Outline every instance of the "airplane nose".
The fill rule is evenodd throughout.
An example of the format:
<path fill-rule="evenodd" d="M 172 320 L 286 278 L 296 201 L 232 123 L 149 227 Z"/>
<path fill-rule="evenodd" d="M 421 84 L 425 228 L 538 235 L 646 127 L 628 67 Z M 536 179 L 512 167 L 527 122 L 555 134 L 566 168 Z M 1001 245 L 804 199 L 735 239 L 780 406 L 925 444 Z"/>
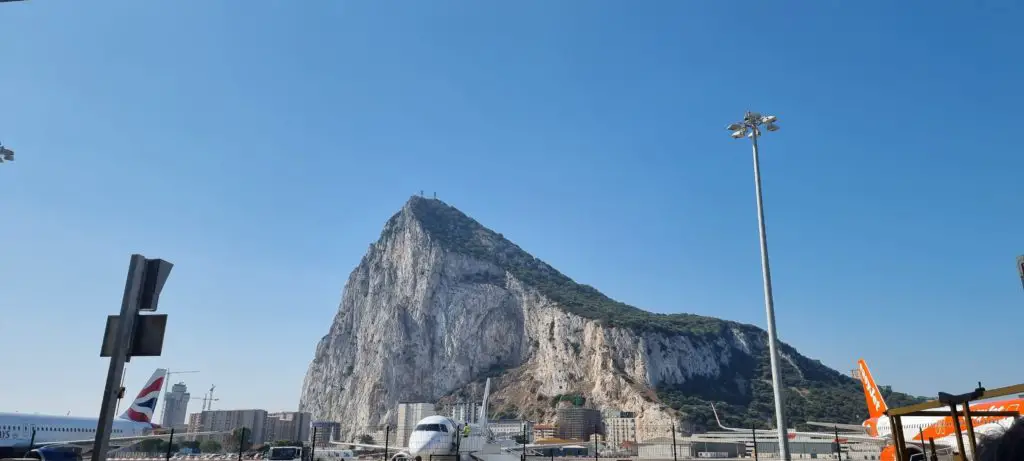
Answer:
<path fill-rule="evenodd" d="M 435 448 L 437 436 L 430 436 L 414 442 L 411 439 L 409 449 L 413 455 L 426 453 L 429 454 Z"/>

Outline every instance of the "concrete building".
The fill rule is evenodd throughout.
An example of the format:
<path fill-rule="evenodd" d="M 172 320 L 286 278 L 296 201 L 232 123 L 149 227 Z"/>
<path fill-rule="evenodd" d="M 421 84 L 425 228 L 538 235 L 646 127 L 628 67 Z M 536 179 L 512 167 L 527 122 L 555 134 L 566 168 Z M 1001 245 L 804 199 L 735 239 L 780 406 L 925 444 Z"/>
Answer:
<path fill-rule="evenodd" d="M 253 445 L 259 445 L 266 442 L 265 426 L 267 418 L 267 411 L 260 409 L 244 409 L 240 410 L 210 410 L 204 411 L 200 414 L 198 427 L 196 431 L 222 431 L 224 434 L 197 436 L 195 440 L 215 440 L 223 444 L 229 440 L 234 429 L 245 428 L 249 431 L 249 439 Z"/>
<path fill-rule="evenodd" d="M 322 447 L 329 446 L 331 441 L 336 441 L 340 439 L 340 423 L 332 421 L 315 421 L 310 425 L 315 429 L 315 433 L 311 430 L 312 444 L 315 446 Z"/>
<path fill-rule="evenodd" d="M 637 441 L 635 413 L 620 412 L 617 414 L 605 414 L 604 422 L 606 439 L 611 449 L 617 449 L 622 448 L 624 443 Z"/>
<path fill-rule="evenodd" d="M 562 439 L 571 440 L 588 440 L 593 433 L 602 433 L 601 426 L 601 413 L 595 409 L 574 406 L 572 407 L 558 408 L 557 412 L 557 436 Z"/>
<path fill-rule="evenodd" d="M 557 426 L 555 425 L 537 424 L 533 426 L 533 441 L 548 439 L 554 439 L 557 435 Z"/>
<path fill-rule="evenodd" d="M 395 428 L 397 446 L 408 446 L 409 438 L 417 423 L 425 417 L 435 415 L 434 403 L 399 403 L 397 411 L 396 430 Z"/>
<path fill-rule="evenodd" d="M 162 413 L 161 425 L 165 428 L 173 428 L 180 430 L 186 427 L 187 408 L 190 396 L 184 383 L 179 382 L 173 385 L 170 392 L 165 393 L 164 400 L 164 405 Z"/>
<path fill-rule="evenodd" d="M 453 420 L 458 423 L 473 423 L 477 422 L 479 410 L 479 403 L 475 402 L 465 402 L 452 405 L 448 413 Z"/>
<path fill-rule="evenodd" d="M 295 441 L 304 442 L 309 440 L 310 434 L 310 424 L 311 414 L 307 412 L 280 412 L 268 414 L 265 426 L 265 439 L 267 442 L 282 441 Z"/>
<path fill-rule="evenodd" d="M 187 432 L 198 432 L 202 431 L 202 413 L 193 413 L 188 416 L 187 428 Z"/>
<path fill-rule="evenodd" d="M 526 428 L 526 435 L 528 439 L 528 443 L 532 443 L 533 433 L 533 423 L 529 421 L 517 420 L 499 420 L 499 421 L 488 422 L 488 426 L 494 436 L 495 440 L 514 440 L 516 437 L 524 434 L 524 425 Z"/>

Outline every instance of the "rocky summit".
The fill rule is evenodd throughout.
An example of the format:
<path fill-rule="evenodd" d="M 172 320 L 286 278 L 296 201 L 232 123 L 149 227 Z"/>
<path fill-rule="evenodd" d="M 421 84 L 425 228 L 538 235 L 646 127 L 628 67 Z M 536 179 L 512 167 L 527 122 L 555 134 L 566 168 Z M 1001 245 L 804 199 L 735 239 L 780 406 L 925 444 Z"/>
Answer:
<path fill-rule="evenodd" d="M 606 297 L 593 287 L 578 283 L 441 200 L 414 196 L 391 218 L 348 279 L 337 314 L 326 335 L 318 343 L 302 387 L 299 410 L 312 412 L 314 418 L 341 422 L 346 441 L 394 420 L 397 403 L 478 399 L 481 380 L 492 377 L 491 415 L 519 417 L 542 422 L 553 421 L 558 406 L 582 404 L 597 409 L 612 408 L 636 413 L 638 440 L 664 435 L 674 425 L 690 432 L 716 428 L 709 403 L 716 403 L 726 425 L 770 427 L 774 417 L 766 332 L 755 326 L 690 314 L 653 314 Z M 859 424 L 868 414 L 859 382 L 800 354 L 784 343 L 780 347 L 790 427 L 809 420 Z M 883 387 L 883 393 L 891 407 L 918 400 Z"/>

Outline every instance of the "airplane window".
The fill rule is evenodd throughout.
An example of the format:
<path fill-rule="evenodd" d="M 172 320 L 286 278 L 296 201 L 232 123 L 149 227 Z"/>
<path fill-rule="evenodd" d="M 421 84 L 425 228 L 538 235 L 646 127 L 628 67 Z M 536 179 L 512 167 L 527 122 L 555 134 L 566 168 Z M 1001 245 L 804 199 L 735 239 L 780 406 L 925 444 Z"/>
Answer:
<path fill-rule="evenodd" d="M 415 427 L 414 431 L 440 432 L 442 432 L 442 425 L 438 424 L 420 424 Z"/>

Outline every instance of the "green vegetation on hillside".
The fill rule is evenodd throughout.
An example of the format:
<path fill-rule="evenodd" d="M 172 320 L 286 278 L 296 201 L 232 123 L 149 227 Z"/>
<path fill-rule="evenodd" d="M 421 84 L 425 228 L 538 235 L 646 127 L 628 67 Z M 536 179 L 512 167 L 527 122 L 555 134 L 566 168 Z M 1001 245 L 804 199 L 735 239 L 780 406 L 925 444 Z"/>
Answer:
<path fill-rule="evenodd" d="M 668 405 L 687 414 L 684 420 L 684 427 L 691 431 L 718 430 L 710 404 L 714 403 L 723 424 L 733 427 L 768 429 L 774 426 L 774 402 L 768 353 L 766 348 L 756 363 L 736 363 L 726 370 L 724 376 L 711 380 L 698 378 L 688 381 L 687 385 L 658 388 L 659 399 Z M 865 398 L 859 381 L 830 369 L 820 363 L 792 354 L 802 369 L 797 371 L 786 359 L 781 361 L 782 374 L 785 387 L 784 400 L 789 426 L 806 429 L 813 429 L 802 424 L 807 421 L 859 424 L 868 417 Z M 887 385 L 880 388 L 889 407 L 897 407 L 920 402 L 926 399 L 892 391 Z M 732 388 L 720 383 L 737 383 Z"/>
<path fill-rule="evenodd" d="M 515 277 L 534 288 L 572 313 L 588 319 L 598 320 L 609 326 L 618 326 L 640 331 L 653 331 L 670 334 L 685 334 L 693 336 L 718 336 L 730 322 L 711 317 L 689 314 L 656 314 L 610 299 L 591 286 L 579 284 L 498 234 L 486 228 L 460 211 L 438 200 L 415 197 L 409 201 L 414 214 L 431 237 L 439 240 L 443 245 L 482 260 L 489 261 L 511 272 Z"/>

